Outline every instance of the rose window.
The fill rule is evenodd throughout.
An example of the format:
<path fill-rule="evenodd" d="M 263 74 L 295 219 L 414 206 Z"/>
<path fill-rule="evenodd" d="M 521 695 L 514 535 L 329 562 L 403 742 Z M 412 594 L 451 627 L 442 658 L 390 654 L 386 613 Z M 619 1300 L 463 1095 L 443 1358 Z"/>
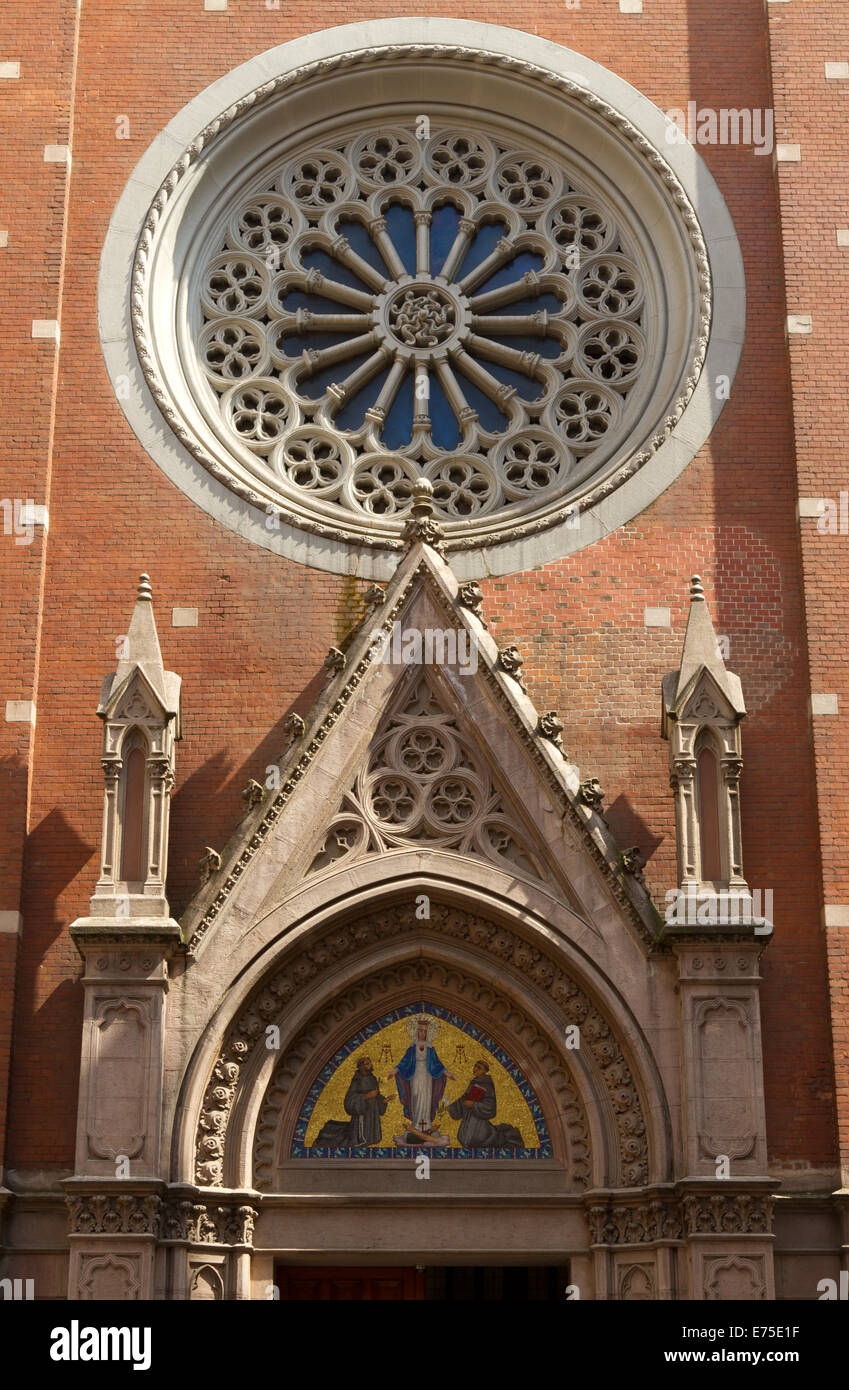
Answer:
<path fill-rule="evenodd" d="M 514 147 L 481 132 L 439 129 L 424 140 L 400 124 L 292 154 L 232 206 L 195 281 L 193 349 L 205 384 L 207 414 L 223 443 L 279 494 L 311 516 L 397 537 L 420 474 L 433 482 L 435 508 L 450 540 L 497 518 L 498 524 L 573 494 L 611 458 L 628 424 L 629 401 L 648 365 L 654 333 L 637 250 L 611 207 L 552 155 Z"/>
<path fill-rule="evenodd" d="M 384 581 L 395 569 L 418 478 L 428 478 L 445 550 L 459 579 L 514 572 L 578 550 L 633 518 L 678 477 L 708 436 L 721 408 L 710 382 L 735 373 L 741 333 L 742 262 L 730 218 L 699 156 L 667 145 L 663 113 L 612 74 L 577 54 L 523 36 L 521 55 L 503 47 L 504 30 L 492 28 L 493 48 L 467 46 L 462 21 L 371 21 L 360 46 L 346 47 L 330 29 L 252 59 L 193 100 L 153 142 L 120 198 L 102 252 L 99 310 L 100 339 L 117 400 L 147 455 L 194 504 L 249 543 L 324 570 Z M 408 30 L 444 31 L 444 41 L 398 37 Z"/>

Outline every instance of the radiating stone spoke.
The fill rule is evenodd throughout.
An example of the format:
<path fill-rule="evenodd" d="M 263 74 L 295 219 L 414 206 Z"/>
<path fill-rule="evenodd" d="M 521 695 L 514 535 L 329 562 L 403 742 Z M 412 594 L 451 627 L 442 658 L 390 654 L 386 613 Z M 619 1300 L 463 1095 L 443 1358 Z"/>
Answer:
<path fill-rule="evenodd" d="M 319 295 L 362 310 L 370 311 L 374 301 L 372 295 L 332 279 L 313 269 L 303 276 L 303 283 L 296 287 L 306 292 Z"/>
<path fill-rule="evenodd" d="M 502 237 L 493 251 L 474 269 L 467 274 L 459 283 L 460 290 L 465 294 L 470 294 L 472 290 L 490 278 L 504 265 L 516 256 L 516 250 L 512 242 L 507 237 Z"/>
<path fill-rule="evenodd" d="M 547 311 L 541 310 L 529 315 L 492 315 L 472 316 L 471 325 L 476 332 L 490 336 L 533 335 L 544 337 L 549 336 L 550 316 Z"/>
<path fill-rule="evenodd" d="M 327 395 L 340 404 L 352 399 L 381 369 L 389 358 L 389 351 L 382 344 L 373 354 L 340 384 L 335 383 L 328 387 Z"/>
<path fill-rule="evenodd" d="M 508 401 L 517 394 L 515 386 L 500 381 L 465 351 L 461 350 L 454 355 L 455 365 L 502 410 Z"/>
<path fill-rule="evenodd" d="M 308 366 L 309 370 L 307 374 L 312 375 L 321 370 L 336 363 L 358 355 L 365 351 L 377 341 L 376 334 L 372 333 L 349 339 L 326 349 L 307 349 L 302 355 L 302 359 Z"/>
<path fill-rule="evenodd" d="M 426 211 L 416 211 L 414 215 L 416 238 L 416 276 L 430 274 L 430 230 L 432 219 L 431 213 Z"/>
<path fill-rule="evenodd" d="M 478 415 L 467 402 L 461 387 L 453 370 L 445 359 L 437 358 L 434 365 L 440 383 L 459 423 L 463 426 L 472 421 L 477 421 Z"/>
<path fill-rule="evenodd" d="M 465 217 L 460 219 L 457 233 L 442 268 L 442 274 L 446 280 L 452 280 L 456 272 L 459 268 L 478 229 L 477 223 Z"/>
<path fill-rule="evenodd" d="M 294 333 L 310 332 L 315 333 L 340 332 L 358 333 L 370 329 L 371 319 L 368 314 L 319 314 L 306 309 L 299 309 L 293 313 L 285 314 L 279 323 L 284 330 Z"/>
<path fill-rule="evenodd" d="M 379 271 L 352 249 L 346 237 L 340 236 L 334 240 L 331 249 L 331 253 L 335 259 L 339 261 L 354 273 L 358 278 L 378 291 L 383 290 L 385 283 L 385 275 Z"/>
<path fill-rule="evenodd" d="M 396 358 L 376 401 L 366 412 L 366 418 L 378 424 L 383 423 L 393 403 L 408 370 L 408 365 L 405 361 Z"/>
<path fill-rule="evenodd" d="M 469 339 L 468 347 L 480 356 L 528 376 L 535 377 L 542 360 L 539 354 L 518 351 L 491 340 L 474 335 Z"/>

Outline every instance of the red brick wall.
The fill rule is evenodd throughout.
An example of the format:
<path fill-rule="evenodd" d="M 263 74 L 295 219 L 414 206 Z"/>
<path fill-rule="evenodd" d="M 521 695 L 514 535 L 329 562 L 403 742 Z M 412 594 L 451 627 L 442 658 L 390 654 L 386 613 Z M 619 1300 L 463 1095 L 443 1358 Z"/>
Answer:
<path fill-rule="evenodd" d="M 44 162 L 44 146 L 69 144 L 76 32 L 76 7 L 72 0 L 48 0 L 36 6 L 27 0 L 6 0 L 0 22 L 0 62 L 20 62 L 20 78 L 0 79 L 0 228 L 8 233 L 7 245 L 0 248 L 0 313 L 4 327 L 0 343 L 0 431 L 2 435 L 1 496 L 12 503 L 49 504 L 58 354 L 53 340 L 31 338 L 33 320 L 55 320 L 60 317 L 68 170 L 63 164 Z M 5 722 L 6 702 L 35 700 L 39 672 L 38 641 L 43 599 L 45 548 L 43 528 L 35 527 L 31 544 L 21 544 L 5 527 L 0 537 L 0 870 L 0 911 L 17 914 L 22 908 L 22 869 L 33 774 L 33 729 L 29 722 Z M 15 991 L 16 936 L 10 934 L 0 944 L 0 1166 L 4 1160 L 11 1015 Z"/>
<path fill-rule="evenodd" d="M 306 711 L 318 688 L 322 659 L 350 608 L 350 582 L 276 558 L 236 538 L 176 491 L 137 445 L 107 381 L 96 332 L 95 301 L 99 255 L 112 209 L 135 163 L 166 121 L 209 82 L 256 53 L 313 28 L 408 11 L 361 3 L 269 10 L 258 0 L 231 0 L 227 14 L 204 13 L 201 0 L 149 0 L 120 5 L 87 0 L 82 10 L 72 182 L 37 731 L 24 897 L 25 936 L 19 980 L 9 1164 L 18 1167 L 72 1162 L 81 999 L 76 955 L 66 925 L 85 910 L 96 875 L 101 811 L 100 727 L 93 714 L 102 675 L 114 666 L 114 638 L 126 630 L 139 571 L 151 573 L 164 662 L 183 676 L 185 723 L 173 809 L 169 888 L 173 909 L 181 910 L 197 883 L 197 861 L 204 845 L 222 846 L 242 810 L 240 790 L 282 746 L 282 720 L 293 706 Z M 679 480 L 647 512 L 600 544 L 545 569 L 484 584 L 486 612 L 497 637 L 516 641 L 525 655 L 530 691 L 540 709 L 559 708 L 566 723 L 565 746 L 606 789 L 611 824 L 623 840 L 653 852 L 648 877 L 659 898 L 675 883 L 673 810 L 660 725 L 660 677 L 678 664 L 689 574 L 701 572 L 719 633 L 727 634 L 748 702 L 743 789 L 745 868 L 752 886 L 774 889 L 778 933 L 765 958 L 764 1015 L 769 1142 L 777 1160 L 834 1161 L 834 1127 L 826 965 L 820 924 L 819 878 L 797 533 L 790 383 L 784 339 L 783 273 L 773 168 L 749 149 L 719 146 L 702 150 L 736 219 L 749 278 L 748 337 L 733 395 L 709 444 Z M 511 24 L 572 46 L 626 78 L 664 109 L 688 103 L 754 107 L 770 105 L 766 26 L 761 0 L 646 0 L 643 16 L 621 15 L 616 0 L 584 0 L 577 12 L 557 0 L 469 5 L 418 3 L 417 12 Z M 673 631 L 643 628 L 643 605 L 672 607 Z M 198 629 L 171 629 L 171 606 L 198 606 Z M 130 116 L 131 140 L 115 140 L 115 117 Z"/>
<path fill-rule="evenodd" d="M 849 459 L 847 455 L 847 378 L 849 374 L 849 247 L 837 245 L 836 229 L 849 229 L 849 80 L 826 80 L 825 63 L 849 60 L 849 11 L 842 0 L 819 1 L 815 6 L 773 5 L 769 10 L 771 55 L 774 77 L 777 139 L 801 146 L 801 162 L 779 165 L 780 213 L 783 230 L 788 313 L 812 315 L 812 334 L 789 337 L 799 497 L 838 499 L 849 487 Z M 804 574 L 812 691 L 838 694 L 839 715 L 812 718 L 824 899 L 826 906 L 849 905 L 849 859 L 845 850 L 849 828 L 849 677 L 846 614 L 849 597 L 849 536 L 821 531 L 815 518 L 799 521 Z M 827 927 L 841 1156 L 845 1172 L 849 1165 L 849 927 Z"/>

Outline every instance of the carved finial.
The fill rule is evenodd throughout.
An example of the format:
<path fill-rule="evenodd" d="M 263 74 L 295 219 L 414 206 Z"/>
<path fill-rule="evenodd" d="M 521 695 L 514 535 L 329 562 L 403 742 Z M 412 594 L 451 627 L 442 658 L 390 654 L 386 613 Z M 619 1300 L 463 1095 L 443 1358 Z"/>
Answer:
<path fill-rule="evenodd" d="M 342 651 L 335 647 L 331 647 L 329 650 L 324 662 L 325 668 L 331 677 L 345 669 L 346 659 Z"/>
<path fill-rule="evenodd" d="M 416 540 L 420 540 L 429 545 L 444 559 L 442 543 L 444 534 L 443 529 L 433 517 L 433 487 L 429 480 L 423 477 L 417 479 L 413 486 L 412 497 L 412 514 L 405 523 L 403 534 L 404 539 L 409 546 Z"/>
<path fill-rule="evenodd" d="M 537 730 L 538 734 L 549 740 L 562 754 L 563 748 L 561 736 L 564 726 L 556 711 L 550 711 L 540 716 Z"/>
<path fill-rule="evenodd" d="M 690 602 L 705 602 L 705 597 L 701 578 L 698 574 L 691 577 L 690 586 Z"/>
<path fill-rule="evenodd" d="M 265 788 L 254 779 L 250 779 L 241 794 L 242 797 L 250 807 L 263 801 L 265 796 Z"/>
<path fill-rule="evenodd" d="M 580 801 L 594 811 L 601 812 L 604 797 L 604 793 L 597 778 L 592 778 L 584 781 L 580 784 L 578 796 Z"/>
<path fill-rule="evenodd" d="M 517 683 L 523 692 L 527 694 L 527 688 L 524 681 L 521 670 L 523 659 L 515 645 L 509 645 L 499 651 L 499 659 L 502 667 Z"/>
<path fill-rule="evenodd" d="M 364 601 L 367 607 L 375 607 L 384 604 L 386 600 L 385 592 L 383 588 L 376 584 L 372 584 L 365 592 L 364 596 Z"/>
<path fill-rule="evenodd" d="M 284 722 L 284 730 L 289 736 L 289 748 L 296 741 L 302 737 L 305 731 L 305 720 L 298 714 L 294 712 L 289 714 Z"/>
<path fill-rule="evenodd" d="M 149 575 L 141 574 L 139 580 L 137 599 L 143 601 L 152 601 L 152 589 Z"/>
<path fill-rule="evenodd" d="M 219 853 L 211 847 L 207 846 L 199 862 L 200 866 L 202 882 L 206 882 L 212 875 L 220 870 L 222 861 Z"/>

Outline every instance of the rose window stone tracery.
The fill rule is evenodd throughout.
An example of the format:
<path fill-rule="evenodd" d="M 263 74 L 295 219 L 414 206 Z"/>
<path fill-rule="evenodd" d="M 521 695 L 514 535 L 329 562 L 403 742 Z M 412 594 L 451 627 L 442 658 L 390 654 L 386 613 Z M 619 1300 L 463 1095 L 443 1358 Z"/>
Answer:
<path fill-rule="evenodd" d="M 424 473 L 434 485 L 434 505 L 447 532 L 520 515 L 573 492 L 610 457 L 625 424 L 629 395 L 649 361 L 652 332 L 639 256 L 614 214 L 566 165 L 548 154 L 506 144 L 481 131 L 436 130 L 425 140 L 399 124 L 294 153 L 231 208 L 209 258 L 196 278 L 195 345 L 218 434 L 286 497 L 315 516 L 400 532 L 416 478 Z"/>

